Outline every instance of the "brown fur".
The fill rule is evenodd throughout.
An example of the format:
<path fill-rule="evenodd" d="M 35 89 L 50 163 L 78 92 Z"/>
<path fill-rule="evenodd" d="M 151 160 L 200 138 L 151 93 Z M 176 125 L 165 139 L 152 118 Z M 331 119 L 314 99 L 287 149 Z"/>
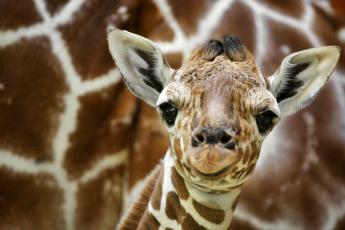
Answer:
<path fill-rule="evenodd" d="M 205 229 L 196 222 L 191 215 L 187 213 L 185 209 L 181 206 L 178 195 L 176 193 L 170 192 L 168 193 L 166 211 L 167 216 L 171 219 L 176 220 L 181 224 L 183 230 L 191 230 L 189 229 L 201 230 Z"/>
<path fill-rule="evenodd" d="M 186 215 L 183 222 L 182 223 L 182 229 L 185 230 L 205 230 L 207 229 L 201 226 L 193 219 L 191 215 L 187 214 Z"/>
<path fill-rule="evenodd" d="M 178 194 L 180 199 L 184 199 L 184 200 L 188 199 L 189 195 L 189 193 L 187 189 L 186 188 L 184 180 L 181 177 L 177 172 L 175 168 L 173 168 L 172 171 L 172 180 L 175 188 Z"/>
<path fill-rule="evenodd" d="M 137 227 L 132 229 L 145 230 L 158 230 L 159 228 L 159 224 L 155 218 L 146 210 L 141 218 L 141 219 Z"/>
<path fill-rule="evenodd" d="M 194 200 L 193 201 L 193 205 L 197 212 L 204 218 L 209 221 L 214 223 L 219 224 L 223 222 L 225 217 L 225 212 L 222 210 L 220 210 L 212 209 L 200 204 Z"/>
<path fill-rule="evenodd" d="M 147 212 L 147 205 L 154 190 L 157 186 L 156 185 L 156 181 L 158 176 L 161 175 L 161 171 L 163 171 L 162 165 L 157 165 L 151 172 L 148 176 L 144 183 L 145 184 L 144 188 L 139 195 L 137 200 L 133 203 L 129 209 L 129 213 L 128 213 L 122 218 L 117 227 L 118 230 L 129 230 L 136 229 L 139 227 L 139 223 L 145 223 L 145 221 L 140 220 L 145 217 L 146 219 L 150 219 L 149 215 Z M 144 216 L 142 215 L 145 214 Z"/>
<path fill-rule="evenodd" d="M 180 203 L 179 199 L 177 194 L 173 192 L 169 192 L 167 195 L 167 202 L 165 212 L 168 218 L 172 219 L 173 220 L 177 220 L 177 222 L 182 215 L 183 217 L 184 211 L 184 210 Z"/>
<path fill-rule="evenodd" d="M 147 205 L 151 198 L 153 208 L 158 207 L 158 202 L 153 200 L 160 200 L 162 195 L 162 182 L 163 170 L 162 165 L 158 165 L 151 173 L 145 182 L 145 186 L 138 198 L 129 209 L 129 213 L 124 216 L 116 229 L 122 230 L 143 229 L 158 229 L 159 224 L 155 218 L 148 212 Z M 205 229 L 198 225 L 195 221 L 181 205 L 180 200 L 181 198 L 188 199 L 189 195 L 185 187 L 184 182 L 181 177 L 177 174 L 176 170 L 172 167 L 172 179 L 179 194 L 170 191 L 167 195 L 167 200 L 165 212 L 168 218 L 178 221 L 184 230 L 195 229 Z M 194 201 L 192 202 L 198 213 L 207 219 L 216 223 L 220 223 L 224 218 L 224 212 L 219 210 L 212 210 Z"/>
<path fill-rule="evenodd" d="M 163 169 L 161 169 L 159 174 L 158 176 L 157 174 L 158 178 L 156 178 L 155 187 L 153 191 L 152 190 L 152 195 L 150 201 L 152 205 L 153 208 L 158 210 L 160 208 L 162 195 L 162 191 L 163 173 Z"/>

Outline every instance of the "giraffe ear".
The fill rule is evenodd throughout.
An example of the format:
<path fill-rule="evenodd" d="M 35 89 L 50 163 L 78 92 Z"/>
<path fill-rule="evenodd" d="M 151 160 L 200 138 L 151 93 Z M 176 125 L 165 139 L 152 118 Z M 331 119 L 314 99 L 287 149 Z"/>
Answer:
<path fill-rule="evenodd" d="M 109 31 L 107 35 L 110 52 L 120 71 L 126 84 L 134 94 L 145 101 L 150 105 L 155 106 L 159 95 L 169 81 L 173 71 L 168 65 L 157 45 L 151 41 L 141 36 L 122 30 L 114 29 Z"/>
<path fill-rule="evenodd" d="M 294 53 L 284 58 L 280 67 L 270 79 L 271 90 L 279 105 L 282 116 L 286 116 L 298 111 L 310 103 L 311 101 L 316 95 L 327 81 L 331 73 L 334 69 L 340 56 L 340 48 L 337 46 L 327 46 L 325 47 L 309 49 Z"/>

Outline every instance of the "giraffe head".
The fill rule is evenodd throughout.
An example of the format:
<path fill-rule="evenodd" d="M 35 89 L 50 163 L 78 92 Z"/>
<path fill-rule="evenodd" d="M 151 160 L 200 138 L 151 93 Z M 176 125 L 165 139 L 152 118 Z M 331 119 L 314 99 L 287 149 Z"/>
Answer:
<path fill-rule="evenodd" d="M 265 138 L 281 118 L 297 111 L 308 104 L 326 82 L 336 64 L 340 54 L 339 47 L 332 46 L 310 49 L 291 54 L 285 58 L 277 71 L 270 77 L 263 77 L 252 55 L 240 41 L 237 37 L 229 35 L 224 36 L 224 41 L 212 40 L 194 52 L 178 71 L 170 68 L 157 46 L 152 41 L 126 31 L 116 29 L 109 32 L 108 37 L 109 48 L 126 83 L 133 93 L 157 109 L 170 135 L 170 145 L 176 168 L 180 175 L 191 184 L 202 190 L 212 192 L 225 192 L 244 183 L 253 171 L 260 152 L 261 146 Z"/>

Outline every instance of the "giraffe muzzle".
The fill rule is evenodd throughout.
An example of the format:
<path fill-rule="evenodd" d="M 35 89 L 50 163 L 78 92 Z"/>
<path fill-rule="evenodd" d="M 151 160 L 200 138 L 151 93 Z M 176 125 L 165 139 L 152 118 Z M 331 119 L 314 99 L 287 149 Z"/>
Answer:
<path fill-rule="evenodd" d="M 227 175 L 231 170 L 233 165 L 237 163 L 239 159 L 239 155 L 237 151 L 233 151 L 222 147 L 211 145 L 206 145 L 202 148 L 194 148 L 189 154 L 188 160 L 188 164 L 192 170 L 194 174 L 202 178 L 206 179 L 215 179 L 223 177 Z"/>
<path fill-rule="evenodd" d="M 198 148 L 202 148 L 206 145 L 216 145 L 220 147 L 225 148 L 229 150 L 233 150 L 236 148 L 236 144 L 234 132 L 227 128 L 220 127 L 216 128 L 207 127 L 205 128 L 198 128 L 194 131 L 192 135 L 191 142 L 192 147 Z"/>

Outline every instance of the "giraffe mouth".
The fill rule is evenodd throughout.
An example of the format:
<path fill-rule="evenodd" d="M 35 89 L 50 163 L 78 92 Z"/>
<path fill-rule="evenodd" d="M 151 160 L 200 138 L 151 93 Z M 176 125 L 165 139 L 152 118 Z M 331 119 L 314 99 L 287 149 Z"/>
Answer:
<path fill-rule="evenodd" d="M 201 148 L 195 148 L 189 149 L 189 153 L 185 162 L 184 163 L 185 168 L 189 171 L 195 176 L 207 180 L 216 180 L 221 179 L 227 176 L 229 172 L 238 162 L 240 160 L 238 152 L 235 150 L 229 150 L 219 146 L 215 145 L 207 145 Z"/>
<path fill-rule="evenodd" d="M 196 169 L 192 169 L 194 173 L 203 178 L 204 179 L 218 179 L 224 177 L 227 173 L 231 167 L 230 165 L 216 172 L 212 173 L 206 173 L 200 172 L 200 171 Z"/>

